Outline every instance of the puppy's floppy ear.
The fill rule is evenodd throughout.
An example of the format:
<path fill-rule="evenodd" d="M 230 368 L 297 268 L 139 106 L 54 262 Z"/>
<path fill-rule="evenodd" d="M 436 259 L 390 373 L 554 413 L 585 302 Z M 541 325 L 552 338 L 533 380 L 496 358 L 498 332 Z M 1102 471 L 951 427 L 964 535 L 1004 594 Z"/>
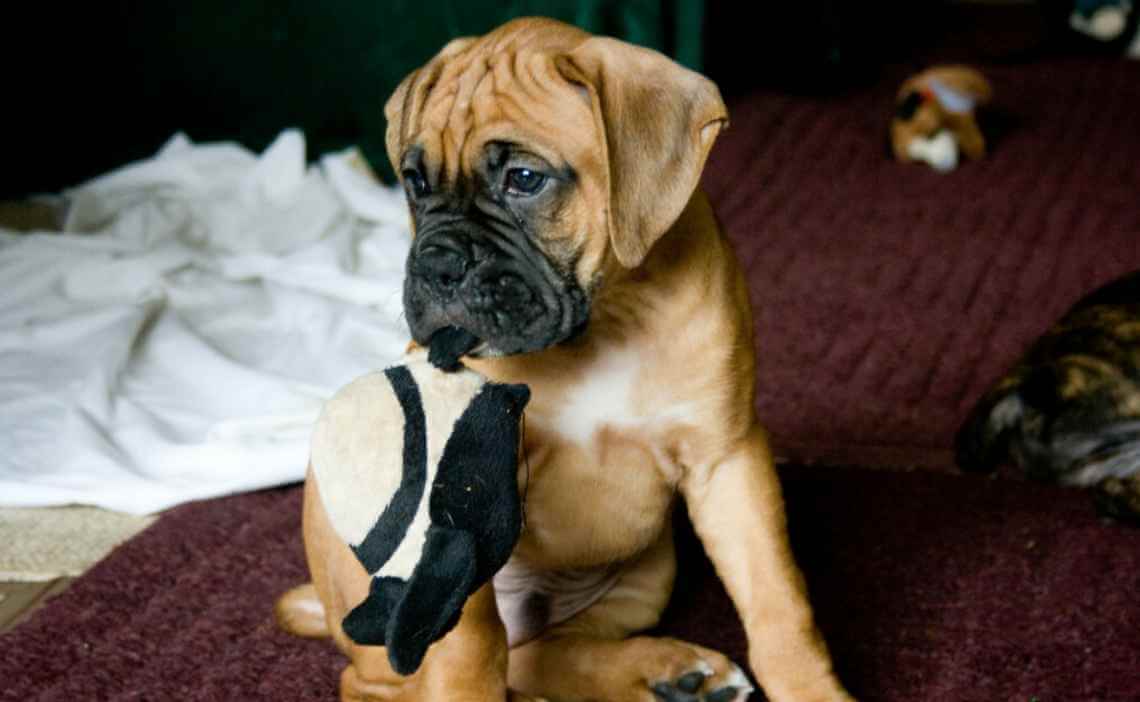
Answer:
<path fill-rule="evenodd" d="M 609 194 L 608 221 L 610 238 L 617 260 L 628 269 L 640 264 L 653 244 L 673 225 L 693 194 L 712 143 L 727 122 L 727 111 L 716 85 L 699 74 L 682 67 L 660 53 L 606 37 L 591 37 L 573 50 L 556 58 L 558 69 L 566 79 L 585 88 L 591 102 L 598 134 L 603 135 Z"/>
<path fill-rule="evenodd" d="M 400 161 L 405 141 L 411 126 L 415 124 L 427 98 L 442 72 L 447 59 L 460 53 L 477 40 L 473 37 L 461 37 L 452 40 L 425 66 L 412 72 L 401 82 L 385 104 L 384 110 L 387 123 L 385 138 L 387 155 L 396 174 L 399 175 L 401 171 Z"/>

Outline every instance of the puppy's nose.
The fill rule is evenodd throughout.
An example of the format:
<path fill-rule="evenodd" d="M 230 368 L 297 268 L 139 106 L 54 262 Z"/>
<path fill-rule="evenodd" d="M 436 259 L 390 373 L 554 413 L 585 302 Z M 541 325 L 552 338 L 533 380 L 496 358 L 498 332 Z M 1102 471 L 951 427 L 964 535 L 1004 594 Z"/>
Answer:
<path fill-rule="evenodd" d="M 484 311 L 492 310 L 499 314 L 512 315 L 529 307 L 536 297 L 535 293 L 522 277 L 510 272 L 491 269 L 474 271 L 464 285 L 467 303 L 474 309 Z"/>
<path fill-rule="evenodd" d="M 423 247 L 420 251 L 416 261 L 415 273 L 428 280 L 431 285 L 438 290 L 445 292 L 451 292 L 463 282 L 469 268 L 469 259 L 462 250 L 457 247 L 433 244 Z"/>
<path fill-rule="evenodd" d="M 497 304 L 511 306 L 525 304 L 533 298 L 533 293 L 529 286 L 518 276 L 512 273 L 491 274 L 481 281 L 483 286 Z"/>

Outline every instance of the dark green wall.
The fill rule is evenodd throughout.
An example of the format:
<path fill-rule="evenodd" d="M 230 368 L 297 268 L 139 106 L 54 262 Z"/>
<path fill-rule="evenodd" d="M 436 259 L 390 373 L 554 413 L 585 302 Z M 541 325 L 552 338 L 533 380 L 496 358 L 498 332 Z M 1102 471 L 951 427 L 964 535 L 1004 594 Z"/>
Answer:
<path fill-rule="evenodd" d="M 0 198 L 56 190 L 154 152 L 174 131 L 183 130 L 196 140 L 236 139 L 254 149 L 261 149 L 286 126 L 305 129 L 311 156 L 358 143 L 375 166 L 389 176 L 383 145 L 383 102 L 401 79 L 453 37 L 483 33 L 514 16 L 547 15 L 664 51 L 693 68 L 701 67 L 702 0 L 552 0 L 476 1 L 288 0 L 185 0 L 181 2 L 118 2 L 39 5 L 8 17 L 0 57 L 11 76 L 2 127 L 3 170 L 0 174 Z"/>

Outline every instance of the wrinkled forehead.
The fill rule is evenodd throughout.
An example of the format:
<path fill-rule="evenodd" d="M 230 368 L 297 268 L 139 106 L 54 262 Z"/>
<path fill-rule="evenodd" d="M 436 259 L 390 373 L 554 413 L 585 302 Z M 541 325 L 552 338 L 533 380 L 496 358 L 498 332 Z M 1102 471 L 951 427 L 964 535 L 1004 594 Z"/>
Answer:
<path fill-rule="evenodd" d="M 477 45 L 446 60 L 437 76 L 425 75 L 418 80 L 428 81 L 421 108 L 404 135 L 404 146 L 421 148 L 425 167 L 442 181 L 453 181 L 462 173 L 470 173 L 481 162 L 487 145 L 494 142 L 511 143 L 545 159 L 556 167 L 582 168 L 599 154 L 603 137 L 595 120 L 589 92 L 565 79 L 558 70 L 555 53 L 528 48 L 485 50 L 484 46 Z"/>

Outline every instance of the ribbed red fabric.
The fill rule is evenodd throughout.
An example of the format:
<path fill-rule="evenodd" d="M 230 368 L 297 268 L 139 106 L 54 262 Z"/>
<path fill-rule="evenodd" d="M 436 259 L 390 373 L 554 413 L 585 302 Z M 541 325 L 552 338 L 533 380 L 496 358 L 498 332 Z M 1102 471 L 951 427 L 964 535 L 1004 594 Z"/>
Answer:
<path fill-rule="evenodd" d="M 886 132 L 895 90 L 910 69 L 887 71 L 876 88 L 837 98 L 802 98 L 760 93 L 730 104 L 731 125 L 713 149 L 703 182 L 745 265 L 752 290 L 759 364 L 758 403 L 760 414 L 785 456 L 870 465 L 886 463 L 947 468 L 953 432 L 976 398 L 1074 301 L 1096 286 L 1140 265 L 1140 61 L 1060 59 L 1028 65 L 986 68 L 997 95 L 990 127 L 998 132 L 990 157 L 943 175 L 924 166 L 899 164 L 887 159 Z"/>

